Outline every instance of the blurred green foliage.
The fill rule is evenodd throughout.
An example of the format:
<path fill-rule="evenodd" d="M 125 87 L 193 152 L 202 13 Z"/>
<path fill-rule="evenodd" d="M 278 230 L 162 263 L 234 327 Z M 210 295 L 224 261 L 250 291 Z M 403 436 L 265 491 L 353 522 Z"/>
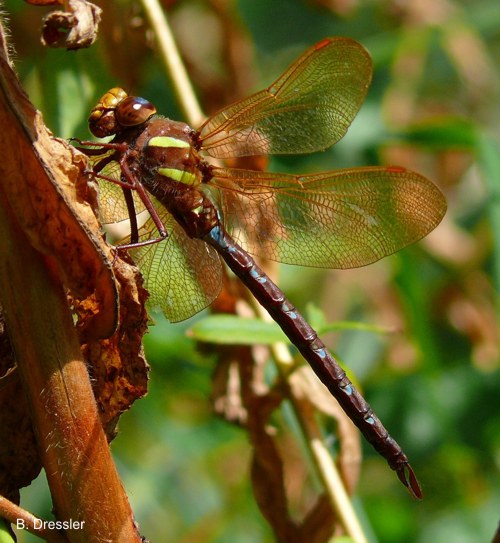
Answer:
<path fill-rule="evenodd" d="M 327 153 L 271 161 L 275 170 L 311 171 L 380 163 L 397 163 L 429 175 L 447 195 L 450 209 L 444 222 L 428 240 L 369 268 L 344 272 L 324 272 L 282 266 L 280 285 L 299 308 L 312 301 L 324 311 L 324 322 L 351 320 L 395 330 L 383 335 L 351 327 L 326 338 L 356 378 L 377 413 L 405 449 L 421 481 L 426 499 L 420 504 L 408 498 L 387 466 L 367 445 L 355 501 L 370 540 L 388 543 L 477 543 L 492 540 L 500 515 L 500 379 L 497 293 L 500 285 L 500 19 L 497 0 L 368 1 L 242 0 L 236 2 L 168 1 L 173 25 L 202 104 L 208 112 L 269 82 L 309 45 L 325 36 L 344 35 L 360 40 L 372 54 L 375 66 L 374 81 L 365 105 L 344 140 Z M 146 340 L 146 351 L 152 370 L 149 395 L 121 418 L 120 435 L 111 446 L 142 533 L 154 542 L 270 543 L 274 538 L 254 503 L 249 480 L 249 454 L 246 433 L 214 417 L 210 406 L 211 376 L 217 356 L 199 348 L 185 332 L 205 316 L 173 326 L 158 317 Z M 57 136 L 87 138 L 86 117 L 96 98 L 113 85 L 120 85 L 153 101 L 165 115 L 180 117 L 168 82 L 146 39 L 147 30 L 138 5 L 132 2 L 103 3 L 102 37 L 90 50 L 75 52 L 44 50 L 37 40 L 42 9 L 9 0 L 4 9 L 9 15 L 16 66 L 25 88 Z M 49 518 L 50 506 L 42 479 L 23 492 L 23 506 Z M 240 46 L 242 55 L 228 60 L 227 48 L 236 53 Z M 18 535 L 21 542 L 36 540 L 25 533 Z"/>

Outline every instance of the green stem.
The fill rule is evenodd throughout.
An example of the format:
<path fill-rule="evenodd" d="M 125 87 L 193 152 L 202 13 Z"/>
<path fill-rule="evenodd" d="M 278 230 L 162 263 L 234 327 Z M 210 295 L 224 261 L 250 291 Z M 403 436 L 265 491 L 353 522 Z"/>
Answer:
<path fill-rule="evenodd" d="M 155 35 L 159 53 L 161 59 L 173 85 L 178 101 L 189 124 L 194 127 L 199 126 L 205 117 L 201 109 L 192 86 L 188 75 L 178 50 L 165 13 L 157 0 L 141 0 L 144 9 L 152 29 Z"/>

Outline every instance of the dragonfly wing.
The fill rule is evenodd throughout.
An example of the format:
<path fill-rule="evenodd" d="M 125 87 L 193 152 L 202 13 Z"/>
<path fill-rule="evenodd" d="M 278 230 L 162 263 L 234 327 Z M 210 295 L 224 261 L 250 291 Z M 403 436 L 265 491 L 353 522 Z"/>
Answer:
<path fill-rule="evenodd" d="M 145 285 L 150 294 L 149 301 L 153 307 L 158 307 L 171 322 L 179 322 L 188 318 L 210 305 L 220 292 L 222 285 L 222 272 L 219 257 L 215 251 L 203 241 L 189 238 L 171 215 L 158 203 L 154 202 L 161 219 L 168 232 L 168 237 L 163 241 L 134 249 L 130 251 L 135 261 L 145 277 Z M 159 235 L 152 219 L 148 220 L 139 232 L 141 241 L 152 239 Z"/>
<path fill-rule="evenodd" d="M 120 166 L 116 161 L 112 161 L 103 168 L 98 174 L 106 178 L 99 181 L 99 206 L 100 218 L 103 224 L 110 224 L 120 222 L 129 219 L 129 214 L 124 196 L 122 187 L 117 184 L 112 182 L 112 180 L 120 181 L 121 177 L 121 170 Z M 131 192 L 133 197 L 136 214 L 142 212 L 145 208 L 137 192 L 132 190 Z M 91 163 L 96 163 L 97 161 L 91 159 Z M 98 159 L 102 159 L 101 155 Z"/>
<path fill-rule="evenodd" d="M 425 236 L 439 224 L 446 210 L 446 201 L 437 187 L 426 178 L 414 172 L 398 167 L 371 167 L 342 170 L 302 176 L 286 175 L 262 172 L 216 168 L 211 183 L 218 189 L 216 195 L 226 229 L 239 244 L 250 253 L 281 262 L 306 266 L 337 268 L 351 268 L 367 265 L 395 252 Z"/>
<path fill-rule="evenodd" d="M 221 110 L 206 121 L 200 129 L 202 148 L 213 157 L 222 158 L 251 155 L 308 153 L 328 148 L 343 137 L 362 104 L 371 80 L 372 66 L 369 54 L 359 43 L 347 38 L 327 38 L 309 49 L 287 69 L 285 73 L 268 88 Z"/>

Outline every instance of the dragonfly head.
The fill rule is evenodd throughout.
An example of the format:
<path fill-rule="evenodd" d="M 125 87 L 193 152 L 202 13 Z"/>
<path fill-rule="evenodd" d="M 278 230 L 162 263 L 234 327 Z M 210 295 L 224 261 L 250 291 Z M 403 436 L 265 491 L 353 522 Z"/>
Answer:
<path fill-rule="evenodd" d="M 142 125 L 146 121 L 157 112 L 155 106 L 145 99 L 140 97 L 130 96 L 121 88 L 115 87 L 103 95 L 92 110 L 88 120 L 90 130 L 93 135 L 100 138 L 117 134 L 126 128 Z"/>

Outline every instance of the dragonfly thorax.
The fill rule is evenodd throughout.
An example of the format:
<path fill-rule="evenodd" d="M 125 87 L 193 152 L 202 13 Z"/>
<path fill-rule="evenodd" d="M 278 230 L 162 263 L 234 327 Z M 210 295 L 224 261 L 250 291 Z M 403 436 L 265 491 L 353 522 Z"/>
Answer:
<path fill-rule="evenodd" d="M 201 188 L 201 186 L 206 165 L 192 144 L 195 131 L 184 123 L 156 117 L 147 122 L 142 132 L 135 140 L 131 166 L 149 192 L 157 198 L 183 226 L 188 235 L 195 238 L 202 238 L 220 222 L 216 208 Z"/>
<path fill-rule="evenodd" d="M 144 129 L 135 142 L 135 148 L 138 153 L 142 176 L 147 179 L 159 175 L 185 185 L 198 186 L 201 182 L 201 174 L 199 170 L 201 158 L 192 145 L 192 137 L 194 130 L 184 123 L 164 118 L 156 118 L 146 124 Z"/>

